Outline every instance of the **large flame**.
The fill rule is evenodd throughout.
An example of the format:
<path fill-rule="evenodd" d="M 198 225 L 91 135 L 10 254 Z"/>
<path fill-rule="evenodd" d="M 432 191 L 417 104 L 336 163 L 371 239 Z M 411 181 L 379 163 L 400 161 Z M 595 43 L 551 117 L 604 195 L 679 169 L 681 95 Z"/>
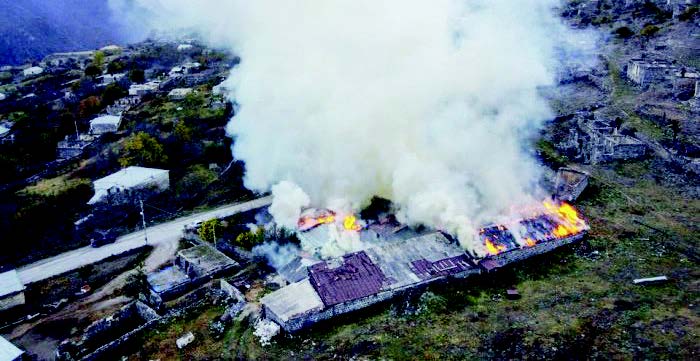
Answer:
<path fill-rule="evenodd" d="M 489 254 L 494 255 L 495 255 L 506 250 L 506 246 L 494 243 L 490 239 L 486 238 L 485 243 L 485 245 Z"/>
<path fill-rule="evenodd" d="M 543 233 L 539 232 L 522 234 L 520 241 L 521 247 L 533 247 L 542 242 L 569 237 L 577 234 L 589 228 L 585 221 L 574 207 L 567 203 L 557 203 L 547 200 L 543 202 L 541 207 L 532 207 L 526 212 L 531 215 L 522 220 L 518 220 L 514 223 L 526 224 L 529 219 L 535 220 L 539 217 L 546 216 L 553 224 Z M 499 236 L 494 236 L 497 238 L 486 237 L 485 229 L 481 229 L 480 234 L 482 235 L 485 249 L 489 255 L 495 255 L 507 251 L 508 247 Z M 513 233 L 503 225 L 497 225 L 489 228 L 492 232 L 495 228 L 497 231 L 506 232 L 511 235 Z"/>
<path fill-rule="evenodd" d="M 306 216 L 299 219 L 298 224 L 299 229 L 303 230 L 308 229 L 324 224 L 329 224 L 335 222 L 336 217 L 334 213 L 330 212 L 330 213 L 323 215 L 315 217 L 311 216 Z"/>
<path fill-rule="evenodd" d="M 362 228 L 357 222 L 357 218 L 353 215 L 349 215 L 344 218 L 343 225 L 345 230 L 354 231 L 358 231 Z"/>
<path fill-rule="evenodd" d="M 587 224 L 579 215 L 578 211 L 572 206 L 567 203 L 563 202 L 558 206 L 549 201 L 544 201 L 543 204 L 548 214 L 556 217 L 559 222 L 556 228 L 552 231 L 552 235 L 557 238 L 563 238 L 580 233 L 587 228 Z"/>

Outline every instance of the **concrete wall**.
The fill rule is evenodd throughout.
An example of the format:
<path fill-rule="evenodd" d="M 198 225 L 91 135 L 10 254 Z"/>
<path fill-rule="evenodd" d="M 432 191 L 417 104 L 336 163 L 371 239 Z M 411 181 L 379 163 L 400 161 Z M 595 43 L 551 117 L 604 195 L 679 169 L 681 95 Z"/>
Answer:
<path fill-rule="evenodd" d="M 25 304 L 25 296 L 24 292 L 20 292 L 9 295 L 0 298 L 0 311 L 5 311 L 15 307 L 20 306 Z"/>

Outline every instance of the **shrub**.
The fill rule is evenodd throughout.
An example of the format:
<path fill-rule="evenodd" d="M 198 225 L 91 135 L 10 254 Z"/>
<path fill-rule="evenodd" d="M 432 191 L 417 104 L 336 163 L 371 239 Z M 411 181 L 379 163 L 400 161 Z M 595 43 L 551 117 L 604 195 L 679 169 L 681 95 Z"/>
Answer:
<path fill-rule="evenodd" d="M 649 38 L 655 35 L 660 29 L 660 28 L 654 25 L 647 25 L 641 30 L 640 35 L 644 37 Z"/>
<path fill-rule="evenodd" d="M 129 78 L 132 82 L 137 83 L 144 83 L 145 81 L 145 74 L 144 70 L 140 69 L 132 69 L 129 73 Z"/>
<path fill-rule="evenodd" d="M 620 38 L 625 39 L 632 37 L 634 33 L 630 28 L 626 26 L 622 26 L 614 30 L 613 32 L 616 36 Z"/>

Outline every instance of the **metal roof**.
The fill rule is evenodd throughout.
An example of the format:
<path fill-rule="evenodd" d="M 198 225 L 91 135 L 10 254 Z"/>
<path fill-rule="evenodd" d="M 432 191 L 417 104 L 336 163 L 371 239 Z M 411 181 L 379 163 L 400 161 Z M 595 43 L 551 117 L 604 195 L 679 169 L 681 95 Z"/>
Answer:
<path fill-rule="evenodd" d="M 16 270 L 12 270 L 0 274 L 0 297 L 13 294 L 24 290 L 24 286 L 19 278 Z"/>
<path fill-rule="evenodd" d="M 308 313 L 320 311 L 324 306 L 319 296 L 310 283 L 309 279 L 304 279 L 303 281 L 287 285 L 265 296 L 261 299 L 261 303 L 266 306 L 269 310 L 279 317 L 282 322 L 286 322 L 289 320 Z"/>

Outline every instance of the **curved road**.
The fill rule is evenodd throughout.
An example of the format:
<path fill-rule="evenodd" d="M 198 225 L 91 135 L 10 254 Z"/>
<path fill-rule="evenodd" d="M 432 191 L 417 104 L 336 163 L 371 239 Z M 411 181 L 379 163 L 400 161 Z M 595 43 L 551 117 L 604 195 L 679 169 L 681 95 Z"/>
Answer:
<path fill-rule="evenodd" d="M 88 246 L 70 251 L 23 266 L 17 270 L 21 281 L 25 285 L 39 281 L 65 273 L 84 266 L 98 262 L 113 255 L 120 254 L 129 250 L 137 248 L 145 244 L 144 231 L 140 230 L 120 237 L 114 243 L 95 248 Z M 212 210 L 193 214 L 147 228 L 148 244 L 154 246 L 154 250 L 146 261 L 146 268 L 152 270 L 168 260 L 175 254 L 184 226 L 191 223 L 216 218 L 221 218 L 271 205 L 272 196 L 265 196 L 251 201 L 219 207 Z"/>

